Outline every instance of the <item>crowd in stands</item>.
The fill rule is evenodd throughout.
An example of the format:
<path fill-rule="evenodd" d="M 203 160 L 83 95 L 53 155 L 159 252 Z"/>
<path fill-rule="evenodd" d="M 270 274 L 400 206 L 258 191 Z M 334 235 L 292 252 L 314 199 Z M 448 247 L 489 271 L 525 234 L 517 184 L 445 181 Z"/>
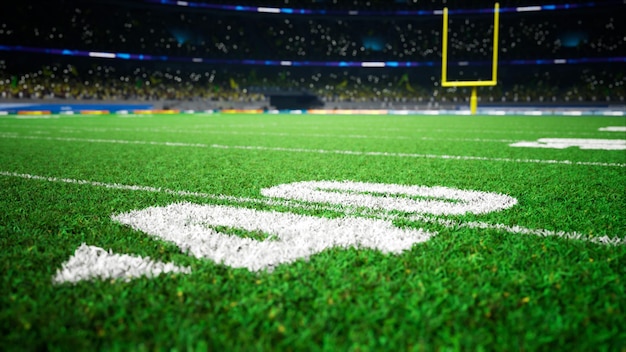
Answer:
<path fill-rule="evenodd" d="M 18 75 L 8 73 L 0 60 L 0 99 L 37 99 L 126 100 L 185 100 L 257 102 L 263 102 L 265 98 L 262 91 L 254 88 L 262 87 L 281 90 L 304 91 L 315 93 L 328 103 L 339 102 L 368 102 L 425 104 L 446 103 L 465 103 L 470 95 L 467 88 L 445 88 L 440 86 L 440 76 L 437 68 L 414 71 L 390 68 L 386 69 L 338 69 L 332 68 L 302 69 L 234 67 L 224 68 L 212 66 L 205 67 L 173 68 L 166 64 L 148 66 L 140 64 L 121 67 L 110 61 L 77 66 L 70 64 L 45 65 L 36 70 Z M 509 83 L 502 80 L 496 87 L 484 87 L 479 90 L 481 101 L 493 103 L 615 103 L 624 104 L 626 95 L 626 76 L 616 73 L 619 64 L 605 66 L 602 70 L 585 67 L 552 66 L 522 67 L 501 67 L 501 77 L 508 77 Z"/>
<path fill-rule="evenodd" d="M 109 0 L 88 1 L 62 0 L 54 2 L 26 1 L 21 7 L 4 2 L 0 7 L 0 45 L 8 45 L 222 59 L 302 60 L 315 61 L 410 61 L 439 63 L 441 59 L 441 15 L 376 17 L 279 15 L 210 10 L 187 10 L 178 6 L 155 4 L 140 0 L 122 2 Z M 260 101 L 264 99 L 261 94 L 249 92 L 247 88 L 261 86 L 311 90 L 327 101 L 410 101 L 420 103 L 465 101 L 468 95 L 466 89 L 440 88 L 440 68 L 390 69 L 304 68 L 295 69 L 234 66 L 213 66 L 189 64 L 184 67 L 161 64 L 130 63 L 50 56 L 48 64 L 27 64 L 30 60 L 17 54 L 0 56 L 0 98 L 57 98 L 121 100 L 126 99 L 190 99 Z M 507 13 L 500 17 L 500 83 L 495 87 L 482 89 L 481 99 L 496 102 L 625 102 L 625 81 L 623 63 L 557 66 L 507 66 L 506 62 L 517 60 L 612 57 L 626 57 L 626 5 L 609 0 L 607 4 L 589 8 L 543 12 Z M 491 59 L 493 24 L 492 13 L 480 15 L 450 15 L 449 60 L 487 61 Z M 288 0 L 255 1 L 260 6 L 324 9 L 353 9 L 381 11 L 390 9 L 388 1 Z M 429 1 L 395 1 L 391 9 L 440 9 L 441 2 Z M 479 1 L 449 1 L 446 6 L 464 8 L 483 7 Z M 523 6 L 536 4 L 525 0 L 500 1 L 501 6 Z M 233 4 L 233 1 L 212 1 L 213 4 Z M 472 68 L 468 66 L 466 76 L 471 77 Z"/>

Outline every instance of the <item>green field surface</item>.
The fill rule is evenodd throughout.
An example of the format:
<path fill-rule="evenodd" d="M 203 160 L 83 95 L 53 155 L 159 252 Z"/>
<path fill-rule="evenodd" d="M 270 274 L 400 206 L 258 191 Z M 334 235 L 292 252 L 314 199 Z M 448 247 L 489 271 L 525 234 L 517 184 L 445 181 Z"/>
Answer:
<path fill-rule="evenodd" d="M 335 351 L 404 350 L 533 350 L 626 351 L 626 150 L 514 147 L 509 144 L 549 138 L 625 140 L 626 133 L 600 130 L 610 126 L 626 126 L 625 117 L 497 116 L 410 116 L 243 114 L 56 116 L 45 118 L 0 117 L 0 351 L 62 350 L 167 350 L 192 351 L 321 350 Z M 190 254 L 194 248 L 186 248 L 118 221 L 116 216 L 153 207 L 149 224 L 169 223 L 154 210 L 183 202 L 191 209 L 228 209 L 254 219 L 291 219 L 299 234 L 332 241 L 323 230 L 313 230 L 304 222 L 329 224 L 351 232 L 358 223 L 385 240 L 384 223 L 403 233 L 428 233 L 432 236 L 395 253 L 359 245 L 329 247 L 309 255 L 256 270 Z M 372 185 L 424 186 L 505 195 L 517 204 L 482 212 L 444 213 L 434 208 L 416 211 L 377 208 L 373 205 L 272 198 L 262 194 L 264 189 L 305 181 L 342 181 L 370 185 L 360 191 L 327 190 L 328 197 L 366 196 L 383 201 L 429 202 L 463 208 L 463 201 L 439 195 L 406 195 L 375 189 Z M 187 268 L 187 272 L 132 277 L 85 277 L 75 282 L 61 282 L 54 279 L 83 244 L 102 248 L 112 255 L 128 255 Z M 245 219 L 230 225 L 201 223 L 228 238 L 247 238 L 254 245 L 282 241 L 268 231 L 244 229 Z M 199 216 L 185 213 L 185 226 Z M 242 254 L 237 260 L 256 260 Z"/>

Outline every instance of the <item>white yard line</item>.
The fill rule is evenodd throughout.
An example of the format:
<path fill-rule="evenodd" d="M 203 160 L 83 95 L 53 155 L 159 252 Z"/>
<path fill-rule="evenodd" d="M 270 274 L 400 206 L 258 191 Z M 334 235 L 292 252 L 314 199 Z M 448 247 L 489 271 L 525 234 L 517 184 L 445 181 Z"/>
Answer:
<path fill-rule="evenodd" d="M 377 131 L 396 132 L 405 132 L 408 130 L 412 132 L 440 132 L 442 133 L 457 132 L 476 134 L 488 133 L 489 134 L 514 134 L 525 135 L 529 134 L 540 135 L 549 135 L 553 134 L 564 135 L 597 136 L 598 132 L 590 132 L 566 130 L 553 131 L 537 130 L 516 130 L 504 129 L 500 130 L 496 129 L 476 129 L 454 128 L 439 128 L 435 129 L 417 128 L 412 128 L 409 126 L 404 128 L 390 127 L 386 127 L 376 128 Z M 244 128 L 257 130 L 270 127 L 271 128 L 278 126 L 278 124 L 259 125 L 239 124 L 216 124 L 214 125 L 204 124 L 202 125 L 195 125 L 192 127 L 213 129 L 218 128 Z M 299 127 L 306 130 L 320 130 L 324 128 L 311 124 L 306 124 L 290 123 L 290 127 Z M 363 128 L 357 127 L 353 127 L 333 126 L 333 131 L 363 131 Z"/>
<path fill-rule="evenodd" d="M 138 191 L 161 193 L 184 197 L 188 196 L 221 201 L 225 201 L 239 203 L 243 204 L 247 203 L 251 203 L 270 206 L 279 206 L 294 207 L 310 209 L 314 209 L 317 207 L 308 206 L 304 206 L 299 202 L 286 200 L 266 199 L 240 197 L 224 195 L 220 195 L 198 192 L 175 190 L 166 188 L 134 185 L 127 185 L 116 183 L 111 183 L 65 178 L 51 177 L 4 171 L 0 171 L 0 176 L 12 177 L 59 183 L 64 183 L 82 185 L 87 185 L 91 186 L 117 190 Z M 325 209 L 323 206 L 319 208 Z"/>
<path fill-rule="evenodd" d="M 454 228 L 456 227 L 460 228 L 483 229 L 494 230 L 514 234 L 529 235 L 533 235 L 541 237 L 559 237 L 568 239 L 588 242 L 605 245 L 626 245 L 626 238 L 603 236 L 591 236 L 576 232 L 569 232 L 541 229 L 532 229 L 516 225 L 494 224 L 473 221 L 465 222 L 458 220 L 452 220 L 424 215 L 411 215 L 409 219 L 417 222 L 432 223 Z"/>
<path fill-rule="evenodd" d="M 297 208 L 308 210 L 320 210 L 339 211 L 352 216 L 365 216 L 388 220 L 394 220 L 398 215 L 384 211 L 363 210 L 359 207 L 345 206 L 341 207 L 279 199 L 257 198 L 252 198 L 210 194 L 208 193 L 174 190 L 165 188 L 136 185 L 130 185 L 64 178 L 51 177 L 6 171 L 0 171 L 1 176 L 68 184 L 85 185 L 110 189 L 163 193 L 181 196 L 189 196 L 215 200 L 226 201 L 242 204 L 248 203 Z M 463 228 L 486 229 L 515 234 L 534 235 L 542 237 L 552 236 L 607 245 L 626 245 L 626 238 L 620 238 L 616 236 L 589 236 L 574 232 L 555 231 L 543 229 L 533 229 L 516 225 L 494 224 L 483 222 L 465 222 L 461 220 L 452 220 L 440 217 L 418 214 L 413 214 L 408 219 L 412 221 L 440 225 L 453 228 Z"/>
<path fill-rule="evenodd" d="M 364 138 L 381 139 L 405 139 L 434 138 L 438 140 L 447 140 L 449 138 L 425 137 L 416 137 L 403 135 L 385 136 L 376 136 L 351 133 L 336 134 L 332 133 L 301 133 L 295 134 L 279 132 L 260 132 L 261 129 L 276 128 L 279 124 L 263 125 L 243 125 L 216 124 L 212 125 L 193 125 L 191 130 L 179 129 L 170 130 L 161 128 L 152 128 L 94 127 L 76 127 L 68 128 L 64 126 L 51 125 L 45 126 L 45 128 L 102 132 L 108 131 L 149 132 L 160 132 L 206 134 L 258 135 L 278 135 L 324 137 Z M 562 130 L 556 131 L 510 130 L 489 130 L 449 128 L 444 129 L 404 128 L 376 128 L 376 131 L 397 132 L 405 133 L 410 132 L 432 132 L 441 133 L 460 132 L 473 135 L 488 134 L 508 134 L 546 136 L 559 136 L 564 135 L 579 136 L 600 136 L 602 131 L 615 131 L 623 132 L 622 127 L 612 127 L 601 128 L 594 132 L 576 131 L 566 131 Z M 459 140 L 476 141 L 492 141 L 496 142 L 518 141 L 509 139 L 473 138 L 458 138 Z M 304 124 L 292 124 L 291 127 L 309 131 L 323 129 L 318 126 Z M 363 132 L 364 128 L 334 127 L 332 132 L 351 131 Z M 248 132 L 244 131 L 221 131 L 225 128 L 236 128 L 252 130 Z M 33 126 L 21 125 L 14 125 L 10 128 L 21 128 L 31 130 Z M 450 138 L 449 140 L 456 140 L 456 138 Z"/>
<path fill-rule="evenodd" d="M 352 139 L 370 139 L 393 140 L 426 141 L 449 141 L 472 142 L 514 143 L 521 140 L 503 139 L 467 138 L 443 138 L 420 136 L 378 136 L 366 135 L 344 134 L 326 134 L 304 133 L 268 132 L 209 131 L 187 130 L 177 130 L 155 129 L 140 128 L 136 129 L 128 128 L 82 128 L 78 129 L 60 129 L 58 133 L 82 133 L 86 131 L 91 132 L 106 132 L 110 131 L 129 132 L 175 133 L 182 134 L 221 135 L 266 136 L 289 137 L 329 138 Z M 28 130 L 31 133 L 36 133 L 41 131 Z M 43 132 L 49 133 L 47 130 Z"/>
<path fill-rule="evenodd" d="M 296 153 L 332 154 L 341 155 L 372 156 L 376 156 L 406 158 L 418 158 L 452 160 L 481 161 L 496 162 L 531 163 L 541 164 L 616 167 L 626 167 L 626 163 L 615 163 L 595 162 L 563 160 L 533 159 L 496 158 L 492 157 L 426 154 L 389 152 L 367 151 L 336 150 L 328 149 L 313 149 L 280 147 L 228 145 L 196 143 L 172 142 L 129 140 L 58 137 L 31 136 L 7 134 L 0 134 L 0 138 L 40 140 L 75 142 L 98 143 L 149 145 L 176 147 L 185 147 L 242 150 L 272 151 Z"/>
<path fill-rule="evenodd" d="M 417 136 L 401 136 L 403 135 L 390 136 L 351 134 L 298 133 L 276 132 L 251 132 L 231 131 L 209 130 L 204 131 L 198 130 L 173 129 L 151 128 L 121 128 L 117 127 L 113 128 L 64 128 L 62 127 L 58 129 L 58 133 L 66 133 L 71 134 L 89 132 L 137 132 L 189 134 L 211 135 L 258 136 L 297 137 L 320 138 L 362 139 L 387 140 L 434 141 L 448 141 L 493 143 L 514 143 L 522 140 L 504 139 L 476 138 L 453 138 L 439 137 Z M 29 129 L 29 133 L 51 133 L 48 131 L 40 131 Z"/>

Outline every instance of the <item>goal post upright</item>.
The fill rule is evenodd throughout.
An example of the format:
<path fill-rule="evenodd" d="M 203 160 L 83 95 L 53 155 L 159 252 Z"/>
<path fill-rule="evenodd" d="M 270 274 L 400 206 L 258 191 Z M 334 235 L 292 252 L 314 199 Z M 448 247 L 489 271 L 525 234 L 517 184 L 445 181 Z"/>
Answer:
<path fill-rule="evenodd" d="M 499 24 L 499 3 L 495 3 L 494 8 L 494 20 L 493 43 L 492 68 L 492 75 L 491 80 L 485 81 L 448 81 L 447 77 L 448 53 L 448 7 L 443 7 L 443 22 L 442 55 L 442 76 L 441 83 L 442 87 L 472 87 L 472 91 L 470 99 L 470 108 L 471 114 L 476 114 L 477 110 L 477 87 L 482 86 L 495 86 L 497 82 L 498 50 Z"/>

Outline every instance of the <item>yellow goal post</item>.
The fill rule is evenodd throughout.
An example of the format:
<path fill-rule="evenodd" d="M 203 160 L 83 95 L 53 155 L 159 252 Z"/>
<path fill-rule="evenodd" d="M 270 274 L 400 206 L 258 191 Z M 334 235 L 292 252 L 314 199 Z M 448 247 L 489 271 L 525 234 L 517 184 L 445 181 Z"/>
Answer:
<path fill-rule="evenodd" d="M 442 52 L 442 76 L 441 83 L 442 87 L 472 87 L 472 94 L 470 98 L 470 110 L 472 114 L 476 114 L 477 108 L 477 95 L 476 91 L 478 86 L 495 86 L 497 82 L 498 50 L 499 22 L 499 3 L 495 3 L 494 8 L 494 19 L 493 42 L 492 71 L 492 75 L 491 80 L 463 81 L 448 81 L 447 77 L 448 59 L 448 9 L 446 6 L 443 10 L 443 29 Z"/>

